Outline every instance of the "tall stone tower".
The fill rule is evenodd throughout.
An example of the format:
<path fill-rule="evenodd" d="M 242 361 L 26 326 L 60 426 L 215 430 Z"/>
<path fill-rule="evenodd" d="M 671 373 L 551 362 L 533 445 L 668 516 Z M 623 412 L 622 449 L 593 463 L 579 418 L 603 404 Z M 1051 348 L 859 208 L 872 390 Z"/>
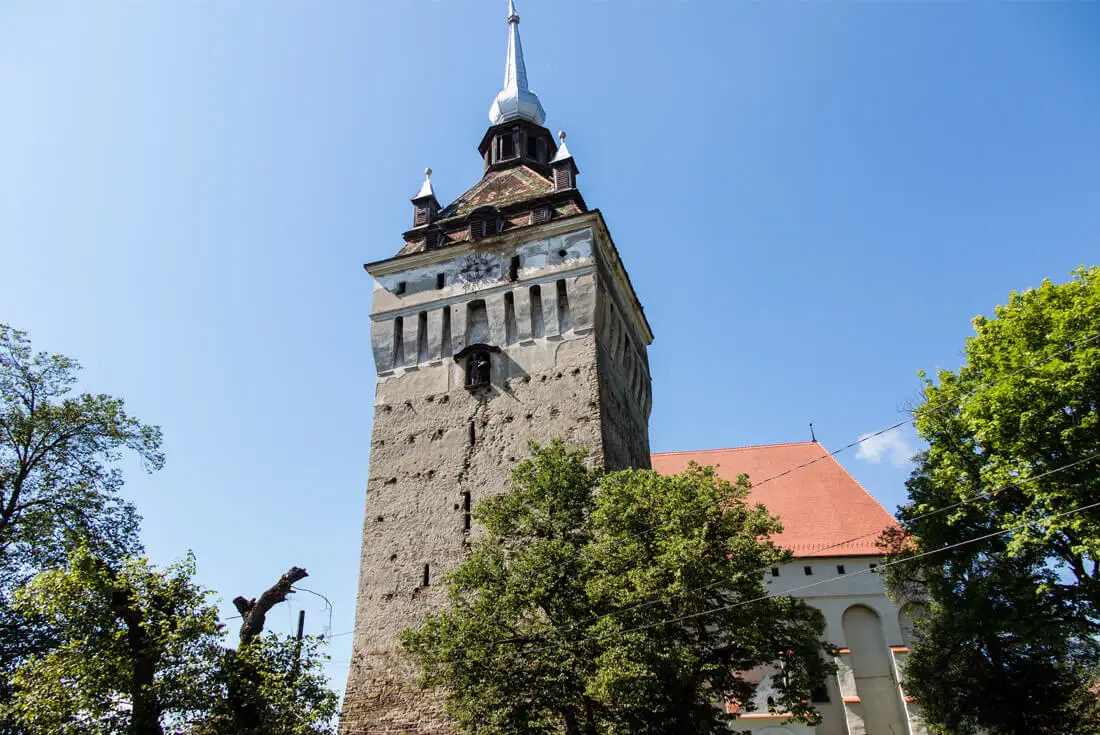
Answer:
<path fill-rule="evenodd" d="M 647 351 L 653 335 L 599 210 L 589 210 L 575 184 L 578 170 L 561 134 L 559 144 L 544 126 L 545 113 L 537 96 L 528 88 L 516 11 L 509 1 L 507 60 L 504 85 L 490 107 L 490 125 L 478 148 L 485 164 L 482 179 L 447 207 L 440 207 L 427 170 L 424 184 L 413 200 L 413 223 L 397 256 L 365 266 L 374 280 L 371 338 L 377 377 L 353 651 L 340 725 L 341 734 L 451 732 L 439 698 L 413 688 L 414 670 L 402 654 L 397 636 L 443 602 L 441 579 L 465 559 L 471 532 L 471 507 L 484 497 L 508 490 L 512 468 L 527 452 L 526 441 L 558 438 L 589 449 L 592 460 L 611 468 L 650 467 L 648 420 L 652 403 Z"/>

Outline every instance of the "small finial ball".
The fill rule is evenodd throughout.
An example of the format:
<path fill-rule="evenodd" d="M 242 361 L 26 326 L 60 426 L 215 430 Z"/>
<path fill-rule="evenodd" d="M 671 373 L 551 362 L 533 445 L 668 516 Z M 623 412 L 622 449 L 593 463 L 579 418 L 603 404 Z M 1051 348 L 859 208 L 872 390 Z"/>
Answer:
<path fill-rule="evenodd" d="M 559 130 L 558 136 L 560 140 L 564 142 L 566 138 L 566 134 L 564 130 Z"/>
<path fill-rule="evenodd" d="M 425 171 L 425 176 L 429 179 L 432 174 L 432 169 L 430 168 L 426 168 Z"/>

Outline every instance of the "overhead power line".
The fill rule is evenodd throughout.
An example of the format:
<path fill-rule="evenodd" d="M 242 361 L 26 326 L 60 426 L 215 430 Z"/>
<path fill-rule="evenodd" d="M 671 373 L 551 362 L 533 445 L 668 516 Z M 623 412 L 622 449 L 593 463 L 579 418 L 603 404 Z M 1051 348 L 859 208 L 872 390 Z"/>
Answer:
<path fill-rule="evenodd" d="M 875 573 L 880 569 L 911 561 L 972 543 L 976 543 L 1024 528 L 1042 520 L 1051 520 L 1100 507 L 1100 502 L 1050 516 L 979 537 L 883 564 L 876 569 L 866 569 L 817 581 L 789 589 L 781 595 L 770 594 L 696 613 L 646 624 L 616 632 L 615 636 L 716 613 L 803 590 L 862 574 Z M 997 379 L 985 382 L 964 394 L 923 409 L 924 412 L 937 412 L 968 400 L 980 392 L 1100 339 L 1100 334 L 1095 334 L 1079 342 L 1069 344 L 1065 348 L 1039 359 Z M 915 421 L 916 414 L 871 433 L 811 460 L 799 464 L 751 485 L 756 489 L 855 447 Z M 945 507 L 914 517 L 912 521 L 949 511 L 968 503 L 987 498 L 1010 487 L 1032 482 L 1100 457 L 1099 453 L 1030 478 L 1025 478 Z M 576 645 L 593 640 L 601 640 L 603 635 L 570 641 L 563 641 L 528 650 L 532 652 L 547 650 L 565 645 Z M 588 619 L 598 620 L 660 602 L 653 599 Z M 882 532 L 877 531 L 835 543 L 817 551 L 835 548 Z M 627 541 L 647 535 L 662 527 L 655 524 L 627 537 Z M 556 561 L 555 566 L 571 559 L 583 552 L 583 548 Z M 489 645 L 500 645 L 516 642 L 515 639 L 502 639 Z M 687 591 L 702 591 L 722 584 L 716 583 Z M 351 635 L 353 630 L 327 636 L 333 638 Z"/>
<path fill-rule="evenodd" d="M 734 603 L 637 626 L 607 634 L 591 636 L 571 641 L 564 641 L 526 650 L 534 652 L 598 641 L 660 626 L 706 616 L 778 597 L 787 597 L 792 593 L 862 574 L 877 573 L 881 569 L 907 563 L 936 554 L 987 540 L 1020 530 L 1041 522 L 1053 520 L 1100 507 L 1100 501 L 1091 504 L 1026 522 L 1008 528 L 885 563 L 874 569 L 869 568 L 849 574 L 836 576 L 792 588 L 781 594 L 768 594 Z M 501 644 L 514 642 L 514 638 L 495 642 Z"/>
<path fill-rule="evenodd" d="M 1056 468 L 1032 477 L 1021 479 L 975 496 L 910 518 L 909 522 L 921 520 L 953 510 L 967 504 L 990 498 L 1007 489 L 1034 482 L 1075 467 L 1093 460 L 1100 459 L 1100 452 Z M 637 603 L 580 621 L 578 625 L 597 621 L 637 609 L 660 603 L 662 599 L 658 598 Z M 844 540 L 816 550 L 815 552 L 825 551 L 874 536 L 879 536 L 891 526 L 887 526 L 879 530 Z M 721 586 L 725 581 L 721 581 L 686 590 L 677 597 L 683 598 L 688 595 Z M 761 574 L 766 573 L 766 567 L 757 571 Z M 817 582 L 809 585 L 809 587 L 816 586 Z"/>

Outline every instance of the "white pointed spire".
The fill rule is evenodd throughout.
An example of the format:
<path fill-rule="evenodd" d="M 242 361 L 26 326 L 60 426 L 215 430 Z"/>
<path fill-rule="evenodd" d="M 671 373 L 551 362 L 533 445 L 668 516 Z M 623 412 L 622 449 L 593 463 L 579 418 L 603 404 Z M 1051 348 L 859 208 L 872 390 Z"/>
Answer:
<path fill-rule="evenodd" d="M 562 161 L 573 158 L 566 145 L 566 135 L 565 131 L 559 131 L 558 136 L 560 143 L 556 152 L 556 153 L 551 162 L 553 163 Z"/>
<path fill-rule="evenodd" d="M 431 182 L 432 169 L 426 167 L 425 172 L 425 179 L 419 191 L 413 199 L 413 200 L 429 197 L 435 197 L 434 189 Z"/>
<path fill-rule="evenodd" d="M 537 96 L 528 87 L 528 83 L 519 31 L 520 18 L 515 8 L 514 0 L 509 0 L 508 14 L 509 34 L 508 47 L 503 87 L 494 100 L 489 111 L 489 117 L 491 124 L 495 125 L 515 119 L 525 119 L 542 126 L 545 119 L 545 113 Z"/>

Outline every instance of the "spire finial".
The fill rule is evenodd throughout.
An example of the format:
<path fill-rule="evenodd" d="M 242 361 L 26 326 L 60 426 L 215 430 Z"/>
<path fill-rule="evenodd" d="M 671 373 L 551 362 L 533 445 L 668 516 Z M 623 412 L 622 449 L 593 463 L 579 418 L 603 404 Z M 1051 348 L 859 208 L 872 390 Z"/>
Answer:
<path fill-rule="evenodd" d="M 566 145 L 566 134 L 564 130 L 559 130 L 558 136 L 560 143 L 551 163 L 554 163 L 572 158 L 572 156 Z"/>
<path fill-rule="evenodd" d="M 425 178 L 421 188 L 415 197 L 413 198 L 414 200 L 426 197 L 435 197 L 434 189 L 431 182 L 432 168 L 424 168 Z"/>
<path fill-rule="evenodd" d="M 515 9 L 514 0 L 509 0 L 508 12 L 509 36 L 503 87 L 496 97 L 489 111 L 490 122 L 494 125 L 516 119 L 525 119 L 542 126 L 545 119 L 545 113 L 537 96 L 529 89 L 522 47 L 519 34 L 519 16 Z"/>

